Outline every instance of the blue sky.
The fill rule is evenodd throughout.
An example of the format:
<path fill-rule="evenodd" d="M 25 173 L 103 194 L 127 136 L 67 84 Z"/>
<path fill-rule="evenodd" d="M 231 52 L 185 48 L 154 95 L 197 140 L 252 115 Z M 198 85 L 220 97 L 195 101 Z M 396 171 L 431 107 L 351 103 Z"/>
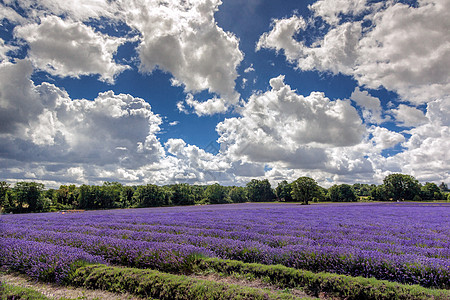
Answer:
<path fill-rule="evenodd" d="M 298 1 L 232 0 L 151 1 L 147 0 L 118 1 L 7 0 L 0 3 L 0 177 L 11 182 L 26 180 L 41 181 L 51 188 L 64 184 L 100 184 L 104 181 L 117 181 L 127 184 L 165 184 L 176 183 L 242 185 L 254 178 L 268 178 L 274 187 L 281 180 L 291 181 L 301 176 L 311 176 L 324 186 L 342 183 L 380 183 L 387 174 L 398 172 L 413 175 L 422 182 L 450 182 L 450 119 L 450 3 L 444 0 L 397 1 L 339 0 Z"/>

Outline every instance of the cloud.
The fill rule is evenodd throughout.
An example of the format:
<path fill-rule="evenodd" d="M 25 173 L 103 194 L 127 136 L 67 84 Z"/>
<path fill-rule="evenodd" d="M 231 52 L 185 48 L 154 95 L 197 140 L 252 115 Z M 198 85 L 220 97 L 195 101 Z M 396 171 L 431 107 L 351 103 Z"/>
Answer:
<path fill-rule="evenodd" d="M 237 68 L 243 58 L 243 54 L 239 49 L 239 41 L 231 32 L 226 32 L 218 26 L 214 18 L 214 14 L 221 3 L 219 0 L 205 1 L 187 2 L 172 1 L 143 3 L 137 1 L 127 4 L 130 8 L 125 11 L 127 24 L 140 31 L 142 36 L 138 48 L 141 72 L 150 72 L 156 68 L 169 72 L 174 76 L 172 84 L 184 86 L 186 92 L 195 93 L 206 90 L 219 96 L 211 99 L 205 104 L 191 102 L 193 108 L 198 110 L 198 114 L 208 114 L 212 105 L 215 111 L 219 105 L 231 106 L 239 102 L 239 95 L 235 90 L 235 81 L 238 77 Z"/>
<path fill-rule="evenodd" d="M 395 119 L 398 123 L 399 126 L 406 127 L 413 127 L 427 123 L 428 120 L 422 111 L 414 107 L 409 106 L 402 104 L 400 104 L 397 109 L 391 109 L 390 112 L 395 118 Z"/>
<path fill-rule="evenodd" d="M 325 163 L 329 158 L 326 152 L 327 148 L 351 146 L 360 143 L 363 137 L 365 130 L 357 113 L 347 100 L 330 101 L 323 93 L 313 92 L 307 97 L 298 94 L 284 83 L 284 76 L 279 76 L 270 80 L 271 90 L 264 93 L 253 94 L 240 113 L 242 117 L 228 118 L 218 124 L 216 129 L 220 136 L 218 141 L 221 145 L 221 152 L 231 156 L 233 161 L 241 159 L 247 162 L 278 162 L 285 166 L 308 169 L 315 168 L 325 168 Z"/>
<path fill-rule="evenodd" d="M 79 77 L 80 75 L 101 74 L 101 80 L 112 82 L 117 74 L 124 70 L 126 66 L 116 64 L 113 59 L 114 53 L 125 40 L 111 37 L 100 33 L 83 22 L 101 19 L 109 23 L 115 29 L 122 21 L 131 28 L 130 32 L 138 41 L 137 51 L 139 57 L 138 64 L 141 72 L 149 73 L 158 68 L 173 75 L 172 84 L 184 87 L 186 93 L 195 93 L 207 91 L 212 95 L 207 104 L 196 103 L 192 108 L 202 115 L 212 106 L 224 105 L 228 108 L 239 103 L 240 95 L 235 89 L 235 82 L 238 76 L 237 68 L 243 59 L 243 54 L 239 48 L 239 40 L 234 34 L 225 31 L 217 25 L 214 15 L 222 3 L 220 0 L 180 1 L 176 0 L 162 1 L 135 0 L 131 1 L 108 1 L 104 0 L 92 1 L 82 0 L 78 2 L 53 0 L 34 1 L 26 0 L 18 4 L 30 20 L 42 20 L 40 24 L 27 24 L 16 30 L 17 36 L 26 40 L 30 45 L 30 57 L 38 67 L 54 75 Z M 82 47 L 90 44 L 89 51 Z M 64 21 L 56 16 L 65 16 Z"/>
<path fill-rule="evenodd" d="M 372 126 L 369 130 L 373 137 L 372 137 L 371 141 L 376 149 L 379 151 L 386 149 L 388 149 L 394 147 L 400 143 L 404 142 L 405 138 L 402 134 L 388 130 L 387 128 Z"/>
<path fill-rule="evenodd" d="M 367 91 L 361 91 L 357 86 L 350 96 L 351 100 L 355 101 L 358 106 L 362 108 L 363 117 L 365 121 L 370 123 L 379 124 L 383 122 L 382 113 L 381 103 L 379 99 L 370 95 Z"/>
<path fill-rule="evenodd" d="M 357 16 L 367 10 L 367 0 L 320 0 L 307 7 L 314 13 L 315 17 L 320 17 L 328 23 L 334 25 L 338 24 L 341 20 L 342 16 Z"/>
<path fill-rule="evenodd" d="M 39 96 L 34 89 L 34 86 L 29 79 L 33 71 L 32 65 L 27 61 L 20 61 L 16 64 L 6 62 L 0 63 L 0 133 L 7 133 L 16 134 L 20 130 L 29 126 L 29 120 L 31 120 L 42 112 L 44 108 L 42 102 L 38 101 Z"/>
<path fill-rule="evenodd" d="M 1 63 L 0 68 L 0 113 L 1 117 L 0 130 L 0 159 L 10 167 L 32 171 L 38 163 L 42 169 L 58 166 L 54 173 L 62 174 L 62 169 L 75 168 L 83 168 L 86 179 L 98 169 L 106 168 L 111 165 L 113 169 L 137 169 L 143 165 L 156 163 L 166 154 L 157 137 L 163 119 L 152 112 L 150 104 L 142 99 L 125 94 L 116 94 L 111 91 L 101 93 L 93 100 L 74 100 L 64 91 L 54 85 L 45 82 L 36 86 L 30 79 L 32 69 L 30 61 L 23 60 L 16 63 Z"/>
<path fill-rule="evenodd" d="M 28 57 L 36 67 L 53 75 L 64 77 L 73 77 L 78 78 L 82 75 L 100 74 L 100 80 L 114 83 L 114 77 L 128 67 L 123 65 L 115 64 L 113 56 L 117 51 L 118 47 L 127 40 L 123 38 L 113 38 L 94 31 L 93 29 L 79 22 L 68 21 L 55 16 L 49 16 L 42 19 L 40 24 L 29 24 L 21 26 L 15 28 L 14 35 L 26 41 L 30 48 L 28 52 Z"/>
<path fill-rule="evenodd" d="M 25 19 L 14 10 L 13 8 L 5 6 L 4 4 L 0 4 L 0 20 L 6 19 L 14 23 L 20 23 L 25 22 Z"/>
<path fill-rule="evenodd" d="M 185 103 L 190 107 L 194 109 L 194 111 L 198 116 L 211 115 L 219 113 L 223 113 L 228 110 L 227 101 L 221 98 L 213 98 L 206 101 L 202 102 L 195 100 L 193 94 L 188 94 L 186 98 Z M 183 112 L 183 107 L 178 109 Z"/>
<path fill-rule="evenodd" d="M 323 38 L 307 47 L 304 42 L 295 39 L 295 35 L 308 29 L 304 20 L 295 15 L 287 19 L 274 20 L 271 31 L 262 35 L 257 45 L 257 50 L 265 48 L 283 52 L 287 60 L 301 70 L 317 70 L 335 74 L 340 73 L 352 76 L 358 81 L 359 85 L 374 89 L 381 87 L 397 92 L 405 100 L 417 104 L 432 101 L 450 93 L 450 75 L 447 71 L 450 67 L 450 34 L 448 30 L 450 23 L 450 4 L 447 0 L 420 1 L 416 7 L 394 2 L 363 7 L 364 1 L 347 0 L 343 6 L 333 4 L 340 9 L 330 9 L 330 1 L 320 1 L 309 8 L 330 23 L 330 28 Z M 366 12 L 362 21 L 348 21 L 340 15 L 345 14 L 358 14 Z M 363 21 L 368 22 L 372 26 L 364 27 Z"/>
<path fill-rule="evenodd" d="M 19 8 L 28 19 L 37 19 L 51 14 L 59 16 L 66 16 L 72 20 L 81 21 L 103 17 L 111 18 L 115 17 L 115 13 L 118 9 L 117 3 L 106 0 L 82 0 L 72 1 L 50 0 L 23 0 L 19 1 L 5 1 L 5 4 L 13 7 L 4 7 L 5 11 L 10 12 L 15 9 Z M 16 14 L 9 13 L 7 16 L 8 19 L 18 21 L 18 23 L 24 23 L 25 19 L 16 13 Z M 12 16 L 16 16 L 13 19 Z"/>
<path fill-rule="evenodd" d="M 249 67 L 244 70 L 244 73 L 248 73 L 253 72 L 256 70 L 253 68 L 253 64 L 252 63 Z"/>

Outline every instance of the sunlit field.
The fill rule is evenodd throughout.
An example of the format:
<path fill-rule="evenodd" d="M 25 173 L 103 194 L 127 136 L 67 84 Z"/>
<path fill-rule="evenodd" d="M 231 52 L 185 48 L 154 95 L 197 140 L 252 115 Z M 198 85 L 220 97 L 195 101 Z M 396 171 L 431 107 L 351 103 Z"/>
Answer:
<path fill-rule="evenodd" d="M 158 270 L 175 274 L 185 273 L 193 259 L 216 258 L 269 265 L 278 264 L 292 268 L 317 272 L 326 272 L 386 280 L 394 282 L 444 289 L 450 289 L 450 204 L 382 203 L 333 204 L 320 204 L 305 206 L 294 204 L 264 204 L 248 203 L 239 204 L 118 210 L 13 215 L 1 215 L 1 264 L 11 269 L 25 272 L 34 278 L 48 280 L 53 276 L 56 281 L 62 281 L 80 261 Z"/>

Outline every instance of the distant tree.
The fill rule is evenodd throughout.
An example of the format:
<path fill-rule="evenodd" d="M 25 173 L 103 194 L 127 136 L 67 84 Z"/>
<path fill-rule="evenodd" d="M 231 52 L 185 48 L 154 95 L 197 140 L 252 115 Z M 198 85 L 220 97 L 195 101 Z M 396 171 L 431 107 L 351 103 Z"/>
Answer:
<path fill-rule="evenodd" d="M 134 194 L 135 202 L 141 207 L 154 207 L 167 205 L 169 204 L 169 200 L 164 188 L 156 185 L 150 184 L 139 186 Z"/>
<path fill-rule="evenodd" d="M 441 192 L 445 192 L 449 191 L 448 185 L 443 182 L 439 185 L 439 187 L 441 191 Z"/>
<path fill-rule="evenodd" d="M 214 184 L 208 186 L 205 191 L 205 196 L 208 201 L 212 204 L 216 204 L 227 203 L 227 196 L 226 189 L 218 183 L 214 183 Z"/>
<path fill-rule="evenodd" d="M 248 200 L 247 198 L 246 191 L 244 187 L 234 187 L 230 190 L 229 195 L 230 201 L 234 203 L 243 203 L 247 201 Z"/>
<path fill-rule="evenodd" d="M 121 207 L 121 195 L 123 187 L 123 185 L 117 182 L 104 182 L 103 186 L 101 187 L 102 193 L 102 205 L 100 205 L 104 208 L 116 208 Z"/>
<path fill-rule="evenodd" d="M 389 195 L 384 184 L 381 185 L 373 187 L 370 193 L 370 196 L 372 200 L 381 201 L 388 201 L 389 199 Z"/>
<path fill-rule="evenodd" d="M 302 204 L 309 204 L 309 200 L 310 201 L 314 200 L 312 199 L 321 197 L 320 188 L 316 181 L 309 177 L 300 177 L 292 183 L 292 196 L 295 201 L 302 202 Z"/>
<path fill-rule="evenodd" d="M 1 181 L 0 184 L 0 211 L 2 210 L 9 209 L 9 202 L 7 198 L 7 193 L 10 188 L 10 185 L 5 181 Z"/>
<path fill-rule="evenodd" d="M 79 208 L 84 208 L 82 209 L 90 208 L 94 208 L 94 198 L 92 194 L 91 193 L 91 187 L 85 184 L 84 184 L 79 187 L 79 191 L 77 201 L 79 205 Z"/>
<path fill-rule="evenodd" d="M 366 184 L 356 183 L 352 185 L 352 187 L 355 192 L 356 196 L 362 197 L 367 196 L 369 196 L 371 191 L 377 185 L 371 184 Z"/>
<path fill-rule="evenodd" d="M 44 190 L 44 186 L 42 183 L 30 182 L 17 182 L 13 189 L 13 194 L 17 204 L 16 208 L 17 212 L 32 212 L 43 211 L 46 205 L 43 192 Z"/>
<path fill-rule="evenodd" d="M 135 191 L 135 190 L 133 187 L 129 186 L 123 186 L 120 197 L 120 201 L 121 203 L 120 207 L 124 208 L 133 206 L 137 203 L 133 200 L 136 198 L 133 198 Z"/>
<path fill-rule="evenodd" d="M 413 176 L 396 173 L 397 174 L 391 174 L 385 177 L 383 183 L 386 189 L 388 196 L 395 201 L 402 200 L 412 200 L 415 195 L 420 195 L 420 187 L 419 183 Z"/>
<path fill-rule="evenodd" d="M 56 202 L 66 206 L 77 206 L 78 202 L 77 203 L 78 197 L 78 193 L 79 191 L 75 185 L 61 185 L 58 190 L 55 191 Z"/>
<path fill-rule="evenodd" d="M 207 197 L 205 195 L 205 191 L 207 187 L 206 187 L 203 185 L 194 185 L 190 186 L 191 189 L 191 193 L 194 203 L 203 203 L 203 201 L 208 201 L 204 199 Z"/>
<path fill-rule="evenodd" d="M 284 180 L 280 182 L 275 190 L 276 195 L 278 200 L 280 201 L 284 201 L 289 202 L 293 201 L 292 194 L 292 185 L 290 184 L 285 180 Z"/>
<path fill-rule="evenodd" d="M 356 195 L 351 185 L 346 184 L 343 184 L 339 185 L 334 185 L 328 189 L 328 192 L 330 200 L 334 202 L 354 202 L 358 201 Z"/>
<path fill-rule="evenodd" d="M 171 200 L 173 205 L 192 205 L 195 203 L 194 200 L 194 196 L 192 192 L 191 186 L 186 183 L 183 183 L 179 184 L 175 184 L 169 187 L 172 191 Z"/>
<path fill-rule="evenodd" d="M 427 182 L 424 186 L 421 187 L 421 190 L 420 195 L 422 199 L 427 200 L 439 200 L 443 199 L 443 196 L 439 187 L 434 183 Z"/>
<path fill-rule="evenodd" d="M 271 187 L 270 182 L 266 179 L 262 180 L 252 179 L 251 181 L 247 183 L 246 187 L 247 191 L 248 200 L 254 202 L 266 202 L 273 201 L 276 197 Z"/>

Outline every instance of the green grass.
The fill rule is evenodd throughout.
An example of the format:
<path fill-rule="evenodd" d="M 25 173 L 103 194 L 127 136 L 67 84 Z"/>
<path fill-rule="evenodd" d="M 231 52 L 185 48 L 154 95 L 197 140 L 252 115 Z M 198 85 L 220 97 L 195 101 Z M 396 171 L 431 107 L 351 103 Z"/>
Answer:
<path fill-rule="evenodd" d="M 12 299 L 17 300 L 21 299 L 26 300 L 47 300 L 51 299 L 38 292 L 30 288 L 19 287 L 8 284 L 1 282 L 0 285 L 0 298 L 1 300 Z"/>
<path fill-rule="evenodd" d="M 279 293 L 262 289 L 246 287 L 193 278 L 183 275 L 177 275 L 165 273 L 153 270 L 147 270 L 132 268 L 111 267 L 103 265 L 91 265 L 79 269 L 73 274 L 72 279 L 73 284 L 81 287 L 108 290 L 107 291 L 120 293 L 127 292 L 143 297 L 150 297 L 159 299 L 176 300 L 189 300 L 194 299 L 203 300 L 227 300 L 232 299 L 260 300 L 280 299 L 278 300 L 291 299 L 302 299 L 280 291 Z"/>
<path fill-rule="evenodd" d="M 355 277 L 322 272 L 318 273 L 290 268 L 280 265 L 266 265 L 254 263 L 245 263 L 238 261 L 208 258 L 208 259 L 199 260 L 197 264 L 192 266 L 192 272 L 215 272 L 220 275 L 239 276 L 250 278 L 256 278 L 283 288 L 298 288 L 316 297 L 323 293 L 329 296 L 337 297 L 347 299 L 371 299 L 375 300 L 384 299 L 450 299 L 450 290 L 431 289 L 422 287 L 418 285 L 407 285 L 373 278 Z"/>

